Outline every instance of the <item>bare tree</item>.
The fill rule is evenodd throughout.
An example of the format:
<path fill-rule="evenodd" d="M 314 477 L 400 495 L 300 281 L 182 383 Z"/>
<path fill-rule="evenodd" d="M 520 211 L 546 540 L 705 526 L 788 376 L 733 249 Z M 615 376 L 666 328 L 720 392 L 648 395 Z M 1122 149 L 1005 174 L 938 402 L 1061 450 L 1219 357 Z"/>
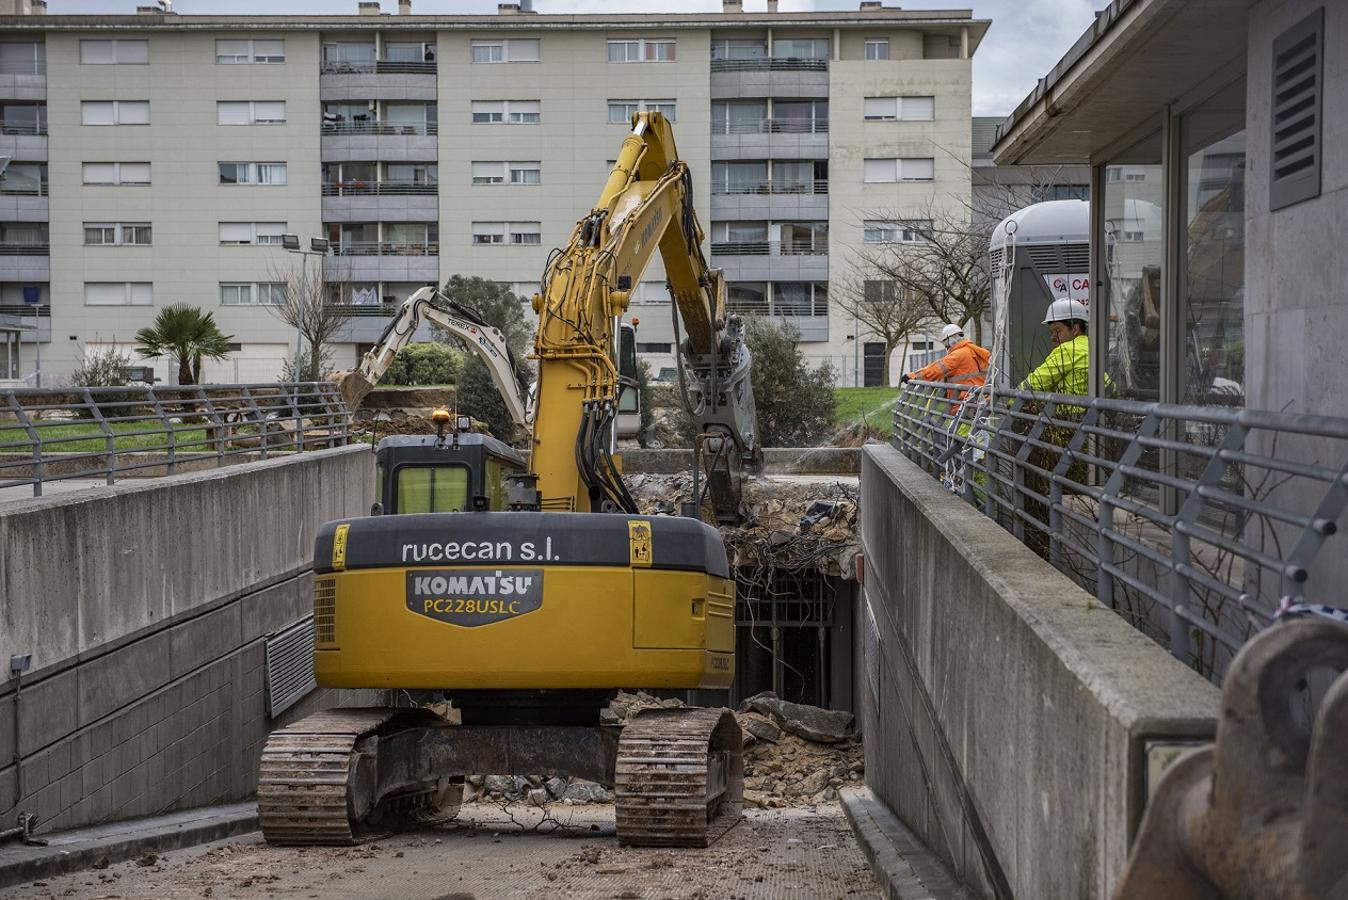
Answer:
<path fill-rule="evenodd" d="M 271 281 L 279 287 L 279 295 L 274 295 L 267 307 L 272 314 L 298 333 L 301 345 L 298 359 L 287 362 L 288 377 L 301 381 L 317 381 L 329 373 L 331 366 L 331 345 L 351 315 L 351 283 L 344 281 L 328 280 L 320 260 L 315 265 L 303 257 L 288 266 L 272 264 L 269 268 Z"/>
<path fill-rule="evenodd" d="M 924 327 L 932 318 L 932 312 L 925 299 L 910 291 L 902 290 L 894 281 L 877 277 L 866 268 L 854 266 L 834 287 L 834 303 L 850 315 L 871 334 L 884 343 L 882 362 L 881 385 L 890 384 L 890 358 L 895 349 L 903 345 L 905 359 L 910 336 Z"/>

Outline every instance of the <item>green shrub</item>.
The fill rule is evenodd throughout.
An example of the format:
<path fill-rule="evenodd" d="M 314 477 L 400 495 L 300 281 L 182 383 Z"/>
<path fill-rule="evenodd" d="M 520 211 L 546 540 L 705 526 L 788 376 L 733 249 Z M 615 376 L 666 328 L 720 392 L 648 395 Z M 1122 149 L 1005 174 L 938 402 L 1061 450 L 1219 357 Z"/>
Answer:
<path fill-rule="evenodd" d="M 462 364 L 461 354 L 446 344 L 435 342 L 410 344 L 399 351 L 391 367 L 380 383 L 387 385 L 416 386 L 454 384 L 458 380 Z"/>
<path fill-rule="evenodd" d="M 131 356 L 113 346 L 91 351 L 82 348 L 80 360 L 70 377 L 72 387 L 121 387 L 128 384 L 127 370 L 137 365 Z M 121 405 L 138 399 L 141 395 L 136 393 L 106 393 L 95 395 L 99 409 L 103 416 L 111 418 L 138 414 L 143 411 L 138 407 Z M 81 418 L 93 418 L 92 410 L 81 408 L 79 414 Z"/>
<path fill-rule="evenodd" d="M 516 427 L 496 387 L 486 366 L 474 355 L 465 361 L 456 386 L 456 404 L 459 413 L 469 415 L 487 424 L 494 436 L 508 443 L 517 438 Z"/>

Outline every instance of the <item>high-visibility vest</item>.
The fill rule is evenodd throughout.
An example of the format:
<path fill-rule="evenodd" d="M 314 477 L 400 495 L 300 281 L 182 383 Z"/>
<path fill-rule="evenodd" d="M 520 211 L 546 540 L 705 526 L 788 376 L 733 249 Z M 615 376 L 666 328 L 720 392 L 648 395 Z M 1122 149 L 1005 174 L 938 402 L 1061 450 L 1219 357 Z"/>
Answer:
<path fill-rule="evenodd" d="M 1089 344 L 1087 336 L 1083 334 L 1056 346 L 1041 365 L 1028 375 L 1023 384 L 1024 388 L 1039 392 L 1087 396 L 1089 392 Z"/>

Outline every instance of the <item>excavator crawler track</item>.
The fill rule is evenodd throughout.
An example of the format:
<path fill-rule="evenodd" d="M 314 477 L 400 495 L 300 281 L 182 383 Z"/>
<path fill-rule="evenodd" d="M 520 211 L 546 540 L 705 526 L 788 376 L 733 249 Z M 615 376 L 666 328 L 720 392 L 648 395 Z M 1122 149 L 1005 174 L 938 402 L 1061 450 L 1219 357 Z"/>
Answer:
<path fill-rule="evenodd" d="M 381 734 L 409 727 L 423 727 L 423 717 L 408 717 L 408 710 L 386 709 L 343 709 L 320 712 L 273 733 L 264 747 L 259 768 L 258 805 L 260 826 L 268 843 L 288 845 L 341 845 L 357 843 L 417 825 L 446 821 L 457 815 L 463 784 L 445 779 L 413 785 L 381 797 L 377 752 Z"/>
<path fill-rule="evenodd" d="M 708 846 L 733 826 L 741 817 L 743 790 L 743 765 L 740 729 L 731 711 L 724 709 L 673 709 L 644 711 L 629 720 L 620 736 L 615 779 L 616 827 L 620 843 L 633 846 Z"/>

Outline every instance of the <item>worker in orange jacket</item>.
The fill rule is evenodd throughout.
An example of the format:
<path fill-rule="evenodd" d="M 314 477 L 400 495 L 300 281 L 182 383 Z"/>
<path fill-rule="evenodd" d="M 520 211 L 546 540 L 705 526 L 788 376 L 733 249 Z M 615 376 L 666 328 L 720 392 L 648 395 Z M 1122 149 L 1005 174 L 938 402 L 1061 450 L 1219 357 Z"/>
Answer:
<path fill-rule="evenodd" d="M 940 339 L 948 351 L 944 357 L 919 370 L 901 375 L 901 382 L 906 383 L 911 379 L 924 381 L 967 384 L 971 387 L 980 387 L 985 383 L 990 354 L 989 350 L 975 344 L 964 336 L 963 329 L 957 324 L 947 324 L 942 329 Z M 968 392 L 960 391 L 958 401 L 962 402 Z M 952 388 L 946 394 L 953 399 L 956 392 Z"/>

